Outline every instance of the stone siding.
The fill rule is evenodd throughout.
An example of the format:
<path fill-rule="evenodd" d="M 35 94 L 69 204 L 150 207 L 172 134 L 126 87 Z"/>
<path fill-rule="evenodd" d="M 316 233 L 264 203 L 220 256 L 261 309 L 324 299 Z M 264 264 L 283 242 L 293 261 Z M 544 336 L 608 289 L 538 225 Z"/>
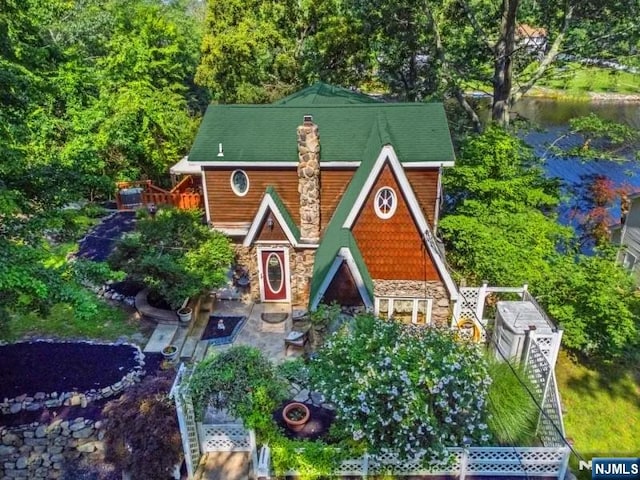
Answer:
<path fill-rule="evenodd" d="M 318 128 L 312 121 L 307 121 L 297 128 L 297 137 L 299 160 L 297 169 L 299 181 L 298 188 L 300 199 L 300 223 L 301 241 L 315 243 L 320 239 L 320 148 Z"/>
<path fill-rule="evenodd" d="M 68 462 L 80 460 L 86 460 L 93 463 L 103 461 L 104 445 L 102 441 L 104 433 L 101 421 L 94 421 L 80 417 L 69 420 L 55 420 L 47 424 L 35 423 L 14 427 L 0 427 L 0 479 L 55 479 L 61 477 Z"/>
<path fill-rule="evenodd" d="M 291 296 L 291 302 L 294 304 L 307 305 L 309 298 L 310 283 L 312 274 L 316 249 L 295 249 L 289 246 L 289 257 Z M 237 264 L 246 267 L 248 271 L 250 279 L 250 285 L 246 293 L 244 300 L 257 302 L 260 301 L 260 292 L 257 247 L 264 248 L 282 248 L 282 244 L 258 244 L 250 247 L 245 247 L 241 245 L 236 245 L 235 248 Z"/>
<path fill-rule="evenodd" d="M 449 295 L 443 283 L 434 281 L 385 280 L 374 280 L 374 297 L 401 297 L 410 298 L 433 299 L 431 319 L 434 324 L 446 327 L 450 325 L 451 311 L 451 304 Z"/>

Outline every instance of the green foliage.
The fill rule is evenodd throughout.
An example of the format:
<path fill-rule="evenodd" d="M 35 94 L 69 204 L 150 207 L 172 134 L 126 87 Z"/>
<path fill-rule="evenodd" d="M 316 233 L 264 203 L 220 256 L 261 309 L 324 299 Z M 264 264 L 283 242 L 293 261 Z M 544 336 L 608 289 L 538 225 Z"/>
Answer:
<path fill-rule="evenodd" d="M 111 269 L 124 271 L 130 279 L 142 282 L 161 296 L 175 309 L 179 308 L 185 298 L 193 296 L 203 291 L 223 285 L 226 280 L 226 272 L 233 259 L 233 252 L 229 240 L 219 232 L 210 230 L 201 220 L 201 213 L 195 210 L 191 211 L 179 210 L 171 208 L 160 208 L 153 219 L 147 212 L 140 213 L 135 232 L 119 241 L 108 261 Z"/>
<path fill-rule="evenodd" d="M 640 302 L 633 279 L 630 274 L 615 262 L 615 252 L 610 250 L 601 250 L 590 256 L 580 255 L 574 256 L 568 255 L 557 259 L 553 266 L 554 273 L 540 289 L 540 299 L 551 316 L 558 321 L 564 329 L 563 341 L 566 346 L 577 352 L 606 359 L 618 358 L 639 347 L 638 336 L 640 329 Z"/>
<path fill-rule="evenodd" d="M 585 116 L 573 118 L 569 122 L 571 133 L 578 134 L 583 138 L 583 144 L 579 147 L 563 153 L 566 155 L 573 155 L 585 158 L 607 158 L 616 159 L 619 152 L 629 146 L 640 141 L 640 133 L 635 129 L 619 123 L 602 119 L 594 113 Z"/>
<path fill-rule="evenodd" d="M 78 257 L 73 263 L 72 266 L 74 276 L 77 282 L 87 286 L 101 286 L 110 281 L 121 281 L 125 279 L 126 275 L 122 272 L 111 270 L 106 262 L 97 262 L 86 260 Z"/>
<path fill-rule="evenodd" d="M 279 376 L 291 383 L 295 383 L 305 389 L 309 383 L 309 367 L 302 358 L 299 357 L 292 360 L 288 360 L 282 363 L 277 366 L 277 372 Z"/>
<path fill-rule="evenodd" d="M 168 478 L 173 471 L 173 466 L 179 462 L 182 452 L 182 443 L 173 400 L 167 396 L 173 381 L 169 375 L 145 378 L 142 383 L 127 390 L 119 399 L 109 402 L 103 411 L 106 423 L 105 434 L 105 459 L 131 474 L 132 478 L 149 479 Z"/>
<path fill-rule="evenodd" d="M 486 423 L 486 397 L 490 381 L 482 354 L 475 346 L 459 341 L 450 330 L 424 329 L 363 315 L 356 317 L 351 327 L 346 326 L 331 337 L 311 362 L 312 386 L 336 406 L 336 418 L 352 438 L 373 453 L 390 451 L 404 458 L 417 456 L 426 462 L 447 457 L 445 447 L 470 443 L 478 445 L 486 444 L 490 438 Z"/>
<path fill-rule="evenodd" d="M 545 179 L 530 150 L 519 139 L 496 127 L 490 127 L 483 134 L 471 137 L 462 145 L 457 167 L 444 177 L 444 187 L 448 198 L 445 214 L 440 224 L 440 232 L 448 248 L 448 259 L 460 275 L 474 282 L 486 280 L 492 284 L 511 285 L 527 283 L 535 287 L 544 283 L 550 274 L 549 261 L 557 255 L 557 246 L 570 240 L 570 230 L 559 225 L 551 212 L 558 202 L 557 185 Z"/>
<path fill-rule="evenodd" d="M 201 415 L 208 404 L 217 409 L 227 409 L 231 415 L 243 419 L 248 427 L 266 431 L 272 423 L 271 415 L 280 402 L 284 400 L 286 391 L 285 386 L 277 376 L 273 365 L 255 348 L 244 346 L 236 346 L 215 356 L 205 358 L 202 362 L 198 363 L 189 381 L 189 386 L 197 415 Z"/>
<path fill-rule="evenodd" d="M 222 103 L 264 103 L 282 96 L 298 84 L 299 54 L 298 36 L 303 32 L 298 32 L 300 10 L 299 3 L 289 0 L 282 2 L 270 0 L 213 0 L 207 3 L 206 24 L 200 64 L 197 71 L 196 82 L 211 89 L 214 99 Z"/>
<path fill-rule="evenodd" d="M 521 366 L 515 366 L 515 374 L 506 362 L 499 362 L 495 360 L 489 360 L 489 374 L 492 380 L 488 395 L 488 407 L 489 413 L 488 426 L 499 445 L 514 446 L 532 445 L 534 439 L 538 412 L 536 405 L 526 388 L 531 392 L 535 391 L 529 378 Z M 520 381 L 524 382 L 525 388 Z"/>
<path fill-rule="evenodd" d="M 269 444 L 273 469 L 276 475 L 283 476 L 289 471 L 296 471 L 300 480 L 306 480 L 331 477 L 334 469 L 342 458 L 346 458 L 345 453 L 334 446 L 329 446 L 320 441 L 312 441 L 292 440 L 282 436 Z"/>
<path fill-rule="evenodd" d="M 320 303 L 315 311 L 310 313 L 310 321 L 313 326 L 325 328 L 335 323 L 341 313 L 341 309 L 340 305 L 333 301 L 330 305 L 324 303 Z"/>

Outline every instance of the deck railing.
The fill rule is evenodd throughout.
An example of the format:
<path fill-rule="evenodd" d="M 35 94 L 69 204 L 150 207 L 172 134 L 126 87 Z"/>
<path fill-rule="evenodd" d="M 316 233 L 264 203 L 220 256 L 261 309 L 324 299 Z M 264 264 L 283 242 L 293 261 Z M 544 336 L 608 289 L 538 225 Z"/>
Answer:
<path fill-rule="evenodd" d="M 180 209 L 191 209 L 203 207 L 203 195 L 200 193 L 201 189 L 198 181 L 188 174 L 175 186 L 170 190 L 166 190 L 153 184 L 151 180 L 128 182 L 117 182 L 116 202 L 118 210 L 130 210 L 152 205 L 170 205 Z"/>

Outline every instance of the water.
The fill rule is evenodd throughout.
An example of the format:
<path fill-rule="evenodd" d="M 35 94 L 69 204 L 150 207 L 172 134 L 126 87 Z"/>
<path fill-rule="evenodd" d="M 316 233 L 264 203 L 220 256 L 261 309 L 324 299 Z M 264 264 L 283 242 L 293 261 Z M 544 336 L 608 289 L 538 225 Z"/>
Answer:
<path fill-rule="evenodd" d="M 515 113 L 532 123 L 530 128 L 523 132 L 522 137 L 533 148 L 536 155 L 544 160 L 544 168 L 547 176 L 561 180 L 564 199 L 558 210 L 560 221 L 565 224 L 577 226 L 576 216 L 584 213 L 589 207 L 588 191 L 585 187 L 596 177 L 603 176 L 611 180 L 614 188 L 631 192 L 640 191 L 640 162 L 633 159 L 633 151 L 626 156 L 627 161 L 617 162 L 606 160 L 584 160 L 579 158 L 558 156 L 549 151 L 548 146 L 557 139 L 569 131 L 569 119 L 594 113 L 603 118 L 623 124 L 640 131 L 640 102 L 589 102 L 573 100 L 559 100 L 539 98 L 525 98 L 516 105 Z M 556 143 L 559 148 L 571 148 L 581 144 L 581 139 L 575 135 Z M 615 222 L 620 216 L 619 201 L 610 208 L 610 221 Z"/>

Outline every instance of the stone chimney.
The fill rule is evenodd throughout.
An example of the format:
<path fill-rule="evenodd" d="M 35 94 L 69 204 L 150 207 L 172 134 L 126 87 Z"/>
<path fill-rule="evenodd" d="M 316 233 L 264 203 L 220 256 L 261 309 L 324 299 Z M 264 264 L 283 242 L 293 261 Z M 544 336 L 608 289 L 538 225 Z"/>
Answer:
<path fill-rule="evenodd" d="M 303 124 L 297 127 L 297 137 L 299 160 L 297 171 L 299 180 L 298 188 L 300 200 L 300 223 L 301 241 L 308 243 L 318 243 L 320 235 L 320 149 L 318 127 L 313 122 L 312 115 L 304 115 Z"/>

